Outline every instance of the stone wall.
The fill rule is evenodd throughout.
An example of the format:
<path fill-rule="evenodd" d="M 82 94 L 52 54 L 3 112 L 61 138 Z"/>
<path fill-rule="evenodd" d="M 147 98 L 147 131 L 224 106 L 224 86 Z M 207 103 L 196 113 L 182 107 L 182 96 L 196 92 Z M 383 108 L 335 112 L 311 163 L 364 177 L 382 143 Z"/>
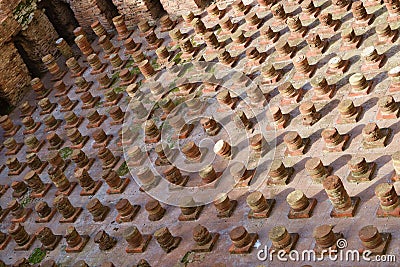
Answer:
<path fill-rule="evenodd" d="M 117 7 L 120 14 L 124 15 L 125 21 L 128 27 L 134 27 L 141 20 L 146 20 L 151 22 L 158 18 L 166 12 L 163 7 L 159 1 L 149 0 L 113 0 L 114 5 Z"/>
<path fill-rule="evenodd" d="M 12 42 L 8 42 L 2 44 L 0 48 L 2 59 L 0 62 L 0 97 L 6 100 L 12 105 L 16 106 L 22 98 L 24 94 L 29 87 L 30 82 L 31 78 L 28 69 L 15 46 Z"/>

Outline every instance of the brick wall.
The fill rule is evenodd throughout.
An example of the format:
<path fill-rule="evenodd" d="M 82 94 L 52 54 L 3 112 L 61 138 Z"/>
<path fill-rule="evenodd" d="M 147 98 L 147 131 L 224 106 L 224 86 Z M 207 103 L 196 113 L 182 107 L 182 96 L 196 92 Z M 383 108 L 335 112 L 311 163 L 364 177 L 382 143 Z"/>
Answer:
<path fill-rule="evenodd" d="M 5 11 L 8 12 L 14 10 L 21 1 L 22 0 L 1 0 L 0 3 L 0 7 L 1 11 Z"/>
<path fill-rule="evenodd" d="M 177 16 L 184 14 L 189 11 L 191 11 L 195 13 L 198 12 L 208 5 L 214 1 L 208 0 L 160 0 L 161 3 L 165 10 L 171 15 L 179 15 Z"/>
<path fill-rule="evenodd" d="M 25 92 L 29 87 L 29 85 L 31 78 L 28 70 L 23 60 L 17 50 L 13 42 L 8 42 L 2 44 L 0 48 L 2 55 L 2 60 L 0 60 L 0 96 L 10 102 L 10 104 L 16 106 L 23 96 Z"/>
<path fill-rule="evenodd" d="M 20 24 L 15 20 L 10 12 L 8 12 L 1 10 L 0 13 L 1 24 L 0 29 L 0 44 L 11 40 L 12 36 L 16 35 L 20 30 L 21 28 Z"/>
<path fill-rule="evenodd" d="M 108 30 L 113 29 L 112 18 L 114 14 L 112 14 L 112 8 L 108 6 L 107 1 L 85 0 L 70 0 L 66 1 L 70 4 L 71 9 L 72 9 L 79 24 L 85 31 L 88 35 L 95 36 L 91 28 L 91 24 L 97 20 Z"/>
<path fill-rule="evenodd" d="M 120 14 L 124 15 L 126 23 L 128 27 L 134 27 L 141 20 L 147 20 L 151 22 L 158 18 L 165 13 L 164 9 L 160 2 L 152 0 L 113 0 L 114 5 L 117 7 Z"/>

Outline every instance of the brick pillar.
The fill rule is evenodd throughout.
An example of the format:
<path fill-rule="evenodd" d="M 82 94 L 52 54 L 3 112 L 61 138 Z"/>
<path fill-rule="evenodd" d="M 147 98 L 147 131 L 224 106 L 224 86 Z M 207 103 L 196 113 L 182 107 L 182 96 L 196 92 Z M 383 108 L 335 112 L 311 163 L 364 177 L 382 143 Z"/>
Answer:
<path fill-rule="evenodd" d="M 16 106 L 21 99 L 25 92 L 27 88 L 29 88 L 31 78 L 28 69 L 19 53 L 15 46 L 13 42 L 8 42 L 0 45 L 0 51 L 2 51 L 2 60 L 0 60 L 0 95 L 6 99 L 10 104 Z"/>
<path fill-rule="evenodd" d="M 41 71 L 48 71 L 42 62 L 42 59 L 45 55 L 50 54 L 57 58 L 60 54 L 55 43 L 58 38 L 58 34 L 49 20 L 42 10 L 36 10 L 33 14 L 33 18 L 31 22 L 27 25 L 23 25 L 23 30 L 17 35 L 16 41 L 19 43 L 29 59 L 33 64 L 37 68 Z"/>
<path fill-rule="evenodd" d="M 74 37 L 73 30 L 79 25 L 70 6 L 64 1 L 60 0 L 53 0 L 49 1 L 42 1 L 38 3 L 38 8 L 41 9 L 45 8 L 45 12 L 49 19 L 52 23 L 59 35 L 65 39 L 69 44 L 73 44 L 75 36 Z"/>

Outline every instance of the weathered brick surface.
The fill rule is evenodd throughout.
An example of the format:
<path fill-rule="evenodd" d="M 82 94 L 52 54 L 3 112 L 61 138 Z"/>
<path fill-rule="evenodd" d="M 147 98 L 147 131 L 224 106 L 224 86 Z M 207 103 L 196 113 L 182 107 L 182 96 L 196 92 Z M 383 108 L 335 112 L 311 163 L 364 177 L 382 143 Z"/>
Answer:
<path fill-rule="evenodd" d="M 0 30 L 0 43 L 3 43 L 10 40 L 14 34 L 15 35 L 21 28 L 21 27 L 18 23 L 10 14 L 10 13 L 3 10 L 0 10 L 1 25 Z"/>
<path fill-rule="evenodd" d="M 14 10 L 21 1 L 21 0 L 17 1 L 19 0 L 4 0 L 0 1 L 0 10 L 5 11 L 3 10 L 11 11 L 9 10 Z"/>
<path fill-rule="evenodd" d="M 29 58 L 40 71 L 47 71 L 41 60 L 45 55 L 50 54 L 56 57 L 60 54 L 56 46 L 55 42 L 58 38 L 58 34 L 49 20 L 42 10 L 36 10 L 33 15 L 33 19 L 30 23 L 27 28 L 21 31 L 17 38 L 19 42 L 23 48 Z"/>
<path fill-rule="evenodd" d="M 67 3 L 69 3 L 71 8 L 73 11 L 77 20 L 82 28 L 90 35 L 94 35 L 94 34 L 91 28 L 91 24 L 96 21 L 99 21 L 107 30 L 111 30 L 113 27 L 112 20 L 113 14 L 114 16 L 112 7 L 110 7 L 106 1 L 86 0 L 87 1 L 77 0 L 68 0 Z"/>
<path fill-rule="evenodd" d="M 26 66 L 13 43 L 11 42 L 3 43 L 0 49 L 2 52 L 2 59 L 0 62 L 0 96 L 4 98 L 9 101 L 13 105 L 17 105 L 22 98 L 25 91 L 28 87 L 31 78 L 28 70 Z"/>
<path fill-rule="evenodd" d="M 44 8 L 46 14 L 60 36 L 64 38 L 70 44 L 74 42 L 74 37 L 73 30 L 79 25 L 75 17 L 73 12 L 68 4 L 61 0 L 53 0 L 51 1 L 42 1 L 38 3 L 38 7 L 42 9 Z"/>
<path fill-rule="evenodd" d="M 175 15 L 180 15 L 184 14 L 189 11 L 191 11 L 195 13 L 201 10 L 205 6 L 211 3 L 213 1 L 207 0 L 178 0 L 174 1 L 168 0 L 160 0 L 161 3 L 164 8 L 168 13 L 168 14 Z"/>
<path fill-rule="evenodd" d="M 114 5 L 117 7 L 120 14 L 124 15 L 126 23 L 128 27 L 132 27 L 136 25 L 140 20 L 147 20 L 151 22 L 160 17 L 164 13 L 163 6 L 158 1 L 144 0 L 128 0 L 130 1 L 122 0 L 113 0 Z"/>
<path fill-rule="evenodd" d="M 42 10 L 38 10 L 34 2 L 27 3 L 19 1 L 2 0 L 0 4 L 1 11 L 0 12 L 1 23 L 0 28 L 0 40 L 2 56 L 0 63 L 0 96 L 13 105 L 17 105 L 29 85 L 31 78 L 27 67 L 13 42 L 15 41 L 19 43 L 32 63 L 39 69 L 45 69 L 40 59 L 47 54 L 57 55 L 58 52 L 56 48 L 55 41 L 58 37 L 58 35 L 54 28 Z"/>

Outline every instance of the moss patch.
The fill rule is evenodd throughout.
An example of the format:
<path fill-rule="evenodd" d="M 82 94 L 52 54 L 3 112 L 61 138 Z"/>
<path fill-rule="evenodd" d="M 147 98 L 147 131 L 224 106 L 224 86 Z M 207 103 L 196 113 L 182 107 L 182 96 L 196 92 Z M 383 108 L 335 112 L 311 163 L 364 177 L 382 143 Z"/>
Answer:
<path fill-rule="evenodd" d="M 112 87 L 120 80 L 119 76 L 119 72 L 117 72 L 112 75 L 112 79 L 111 79 L 112 81 L 110 87 Z"/>
<path fill-rule="evenodd" d="M 102 106 L 104 102 L 105 101 L 98 101 L 95 105 L 95 107 L 102 107 Z"/>
<path fill-rule="evenodd" d="M 114 92 L 118 94 L 119 93 L 124 92 L 126 89 L 126 87 L 116 87 L 115 89 L 114 87 Z"/>
<path fill-rule="evenodd" d="M 125 161 L 119 168 L 118 167 L 117 174 L 120 176 L 125 176 L 129 171 L 129 169 Z"/>
<path fill-rule="evenodd" d="M 141 72 L 139 68 L 137 67 L 133 67 L 135 68 L 132 68 L 131 72 L 134 74 L 139 75 Z"/>
<path fill-rule="evenodd" d="M 193 262 L 193 256 L 194 252 L 192 252 L 188 251 L 183 257 L 181 260 L 181 263 L 186 264 Z"/>
<path fill-rule="evenodd" d="M 29 263 L 33 264 L 37 264 L 41 262 L 45 257 L 46 256 L 46 252 L 45 251 L 40 249 L 41 248 L 35 248 L 31 255 L 30 255 L 28 259 Z"/>
<path fill-rule="evenodd" d="M 160 65 L 157 63 L 157 59 L 156 58 L 152 60 L 151 63 L 152 67 L 156 70 L 160 69 Z"/>
<path fill-rule="evenodd" d="M 131 67 L 134 63 L 134 60 L 131 59 L 127 61 L 126 68 L 127 68 Z"/>
<path fill-rule="evenodd" d="M 25 195 L 23 199 L 22 199 L 20 203 L 23 208 L 24 208 L 29 204 L 31 203 L 32 199 L 31 200 L 30 195 L 29 193 Z"/>
<path fill-rule="evenodd" d="M 59 150 L 59 151 L 61 158 L 65 159 L 64 160 L 70 157 L 73 151 L 70 147 L 66 147 Z"/>
<path fill-rule="evenodd" d="M 27 28 L 29 24 L 33 19 L 34 17 L 34 13 L 37 8 L 37 0 L 25 0 L 27 1 L 23 1 L 17 5 L 13 12 L 14 17 L 22 27 L 23 30 Z"/>
<path fill-rule="evenodd" d="M 112 76 L 112 79 L 118 79 L 119 77 L 119 71 L 115 72 Z"/>
<path fill-rule="evenodd" d="M 174 63 L 177 64 L 181 63 L 182 59 L 181 60 L 182 52 L 178 52 L 180 53 L 177 53 L 173 59 Z"/>

